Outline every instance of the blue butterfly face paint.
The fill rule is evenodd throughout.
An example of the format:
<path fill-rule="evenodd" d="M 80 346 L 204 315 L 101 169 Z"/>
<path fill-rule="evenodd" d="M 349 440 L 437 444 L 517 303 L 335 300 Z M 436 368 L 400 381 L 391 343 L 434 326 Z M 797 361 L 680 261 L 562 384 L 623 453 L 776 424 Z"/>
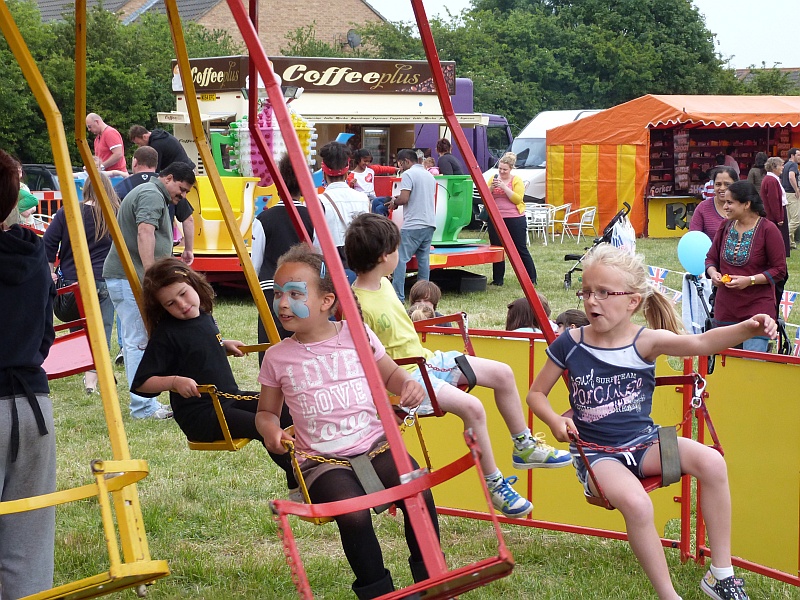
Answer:
<path fill-rule="evenodd" d="M 299 318 L 307 318 L 311 315 L 307 305 L 308 295 L 307 286 L 306 282 L 300 281 L 288 281 L 282 287 L 275 282 L 273 287 L 274 291 L 273 310 L 277 316 L 280 312 L 280 306 L 282 298 L 286 295 L 289 307 L 293 314 Z"/>

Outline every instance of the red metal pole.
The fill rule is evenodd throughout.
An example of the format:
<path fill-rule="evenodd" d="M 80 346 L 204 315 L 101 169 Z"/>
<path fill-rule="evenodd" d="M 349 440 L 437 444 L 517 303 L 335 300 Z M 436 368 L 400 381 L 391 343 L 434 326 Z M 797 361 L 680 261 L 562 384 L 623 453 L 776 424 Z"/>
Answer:
<path fill-rule="evenodd" d="M 411 0 L 421 38 L 435 86 L 444 118 L 448 125 L 475 184 L 479 191 L 491 219 L 501 239 L 525 296 L 533 309 L 539 323 L 546 324 L 549 320 L 545 313 L 532 282 L 526 271 L 506 226 L 497 208 L 491 193 L 458 121 L 455 114 L 441 67 L 438 54 L 422 0 Z M 542 326 L 542 332 L 548 344 L 555 340 L 555 334 L 550 327 Z"/>
<path fill-rule="evenodd" d="M 350 323 L 363 324 L 335 245 L 327 228 L 323 210 L 318 198 L 300 143 L 293 128 L 287 106 L 283 101 L 283 95 L 256 31 L 249 19 L 241 0 L 227 0 L 231 11 L 257 69 L 264 83 L 275 112 L 285 144 L 318 237 L 345 317 Z M 378 413 L 383 424 L 393 459 L 401 476 L 412 471 L 412 465 L 398 429 L 395 424 L 394 416 L 363 326 L 353 326 L 351 330 L 359 358 L 363 366 Z M 439 575 L 447 570 L 438 540 L 425 504 L 420 494 L 405 500 L 406 509 L 422 553 L 424 562 L 431 576 Z"/>

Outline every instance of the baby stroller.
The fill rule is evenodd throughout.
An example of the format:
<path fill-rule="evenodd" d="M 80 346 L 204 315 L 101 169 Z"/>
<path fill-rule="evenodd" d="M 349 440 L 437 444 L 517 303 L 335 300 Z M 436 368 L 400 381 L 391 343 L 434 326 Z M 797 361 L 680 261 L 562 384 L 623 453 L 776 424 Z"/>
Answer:
<path fill-rule="evenodd" d="M 570 270 L 565 274 L 564 281 L 564 290 L 570 290 L 572 283 L 572 274 L 576 271 L 582 271 L 582 262 L 596 246 L 602 243 L 611 243 L 614 227 L 618 223 L 629 214 L 631 207 L 627 202 L 623 202 L 624 208 L 617 213 L 603 230 L 602 236 L 594 239 L 591 247 L 587 248 L 585 254 L 569 254 L 565 255 L 564 260 L 568 262 L 576 261 Z"/>

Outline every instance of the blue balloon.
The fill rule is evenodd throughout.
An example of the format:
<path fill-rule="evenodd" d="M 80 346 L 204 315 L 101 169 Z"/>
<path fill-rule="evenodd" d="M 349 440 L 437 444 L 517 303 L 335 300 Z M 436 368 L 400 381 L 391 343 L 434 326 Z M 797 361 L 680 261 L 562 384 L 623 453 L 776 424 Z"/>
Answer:
<path fill-rule="evenodd" d="M 699 276 L 705 273 L 705 262 L 706 256 L 712 244 L 712 240 L 704 233 L 700 231 L 690 231 L 683 235 L 678 244 L 677 251 L 679 260 L 684 269 L 689 273 L 695 276 Z"/>

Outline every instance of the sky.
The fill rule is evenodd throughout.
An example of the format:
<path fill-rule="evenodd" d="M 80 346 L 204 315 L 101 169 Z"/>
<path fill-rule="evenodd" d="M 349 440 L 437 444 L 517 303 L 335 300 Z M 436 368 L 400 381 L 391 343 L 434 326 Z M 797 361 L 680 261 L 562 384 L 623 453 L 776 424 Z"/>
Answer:
<path fill-rule="evenodd" d="M 746 68 L 752 65 L 760 66 L 763 61 L 767 66 L 792 67 L 800 66 L 800 59 L 795 59 L 791 54 L 796 43 L 792 35 L 785 35 L 786 30 L 776 23 L 782 12 L 797 5 L 790 2 L 780 1 L 772 5 L 772 12 L 765 14 L 759 4 L 749 0 L 692 0 L 694 4 L 705 17 L 707 28 L 716 35 L 717 51 L 725 58 L 730 58 L 732 68 Z M 415 21 L 410 0 L 366 0 L 386 18 L 393 21 Z M 429 18 L 439 14 L 446 18 L 445 7 L 455 14 L 471 5 L 471 0 L 424 0 L 423 4 Z"/>

